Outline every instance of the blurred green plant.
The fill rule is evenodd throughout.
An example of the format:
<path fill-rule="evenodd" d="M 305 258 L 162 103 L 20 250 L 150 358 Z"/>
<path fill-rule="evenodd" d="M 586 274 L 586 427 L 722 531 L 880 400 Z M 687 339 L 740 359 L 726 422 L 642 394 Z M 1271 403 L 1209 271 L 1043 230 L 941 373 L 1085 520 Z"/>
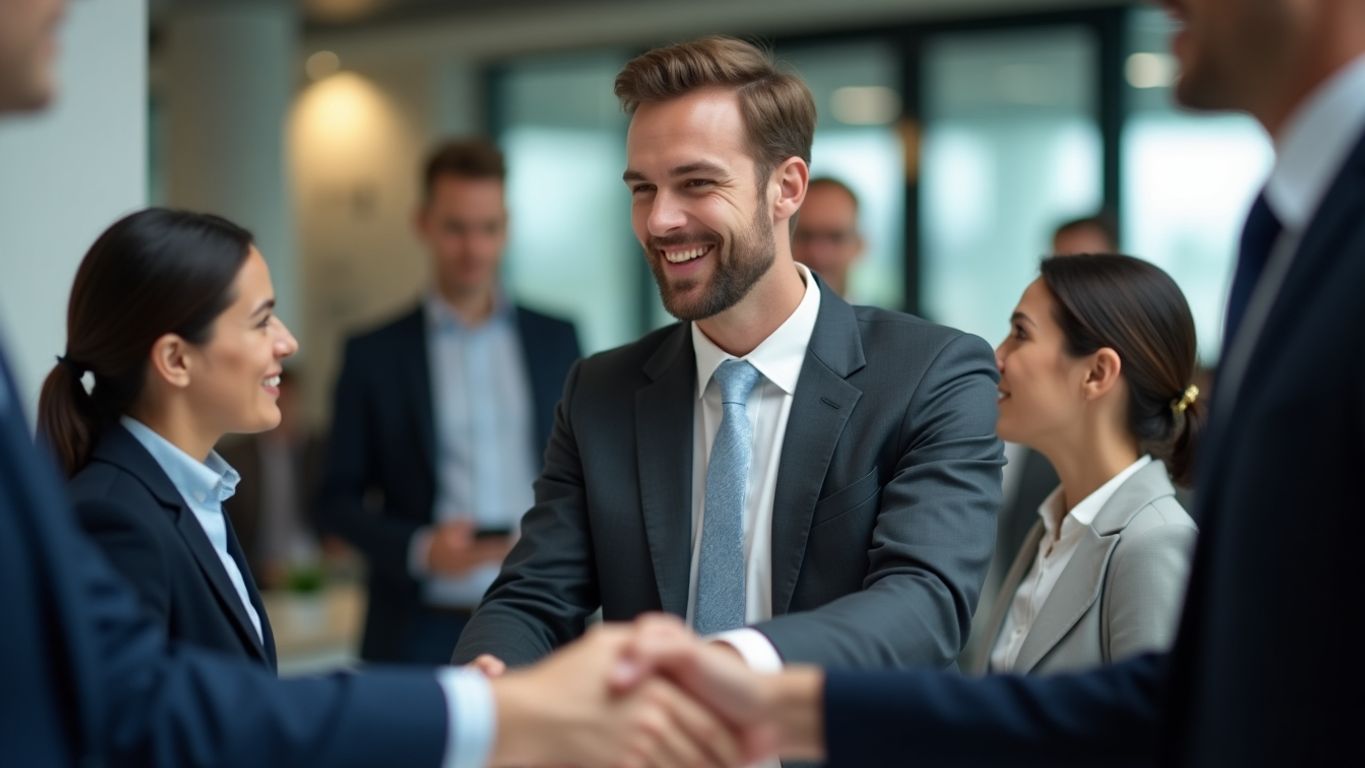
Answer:
<path fill-rule="evenodd" d="M 326 577 L 325 572 L 320 564 L 307 564 L 292 566 L 286 575 L 285 588 L 291 592 L 301 594 L 316 594 L 321 592 L 325 585 Z"/>

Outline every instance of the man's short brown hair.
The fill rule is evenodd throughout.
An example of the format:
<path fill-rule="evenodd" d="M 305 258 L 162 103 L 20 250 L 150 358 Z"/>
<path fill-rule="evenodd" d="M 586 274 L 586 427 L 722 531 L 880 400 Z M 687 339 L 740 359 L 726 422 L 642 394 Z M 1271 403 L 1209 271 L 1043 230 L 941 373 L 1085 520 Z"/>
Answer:
<path fill-rule="evenodd" d="M 470 179 L 494 179 L 505 182 L 506 171 L 503 153 L 491 142 L 482 138 L 464 138 L 446 141 L 438 146 L 429 154 L 424 166 L 422 193 L 424 200 L 429 200 L 436 180 L 444 175 Z"/>
<path fill-rule="evenodd" d="M 799 157 L 809 164 L 816 117 L 815 103 L 809 90 L 799 76 L 779 70 L 770 55 L 752 44 L 728 36 L 711 36 L 648 51 L 628 62 L 615 79 L 615 93 L 627 113 L 633 114 L 641 104 L 671 100 L 705 87 L 732 88 L 737 92 L 753 158 L 757 167 L 760 181 L 764 181 L 774 168 L 791 157 Z"/>
<path fill-rule="evenodd" d="M 855 212 L 859 209 L 860 205 L 859 197 L 849 185 L 839 179 L 829 176 L 819 176 L 810 179 L 808 183 L 808 191 L 820 187 L 827 187 L 838 190 L 847 196 L 852 203 Z"/>

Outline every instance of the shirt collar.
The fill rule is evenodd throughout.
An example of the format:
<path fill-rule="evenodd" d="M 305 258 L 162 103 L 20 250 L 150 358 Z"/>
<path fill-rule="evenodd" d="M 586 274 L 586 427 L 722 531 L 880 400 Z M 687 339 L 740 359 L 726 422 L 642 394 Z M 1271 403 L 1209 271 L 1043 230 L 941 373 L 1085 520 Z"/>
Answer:
<path fill-rule="evenodd" d="M 188 501 L 200 504 L 225 501 L 233 495 L 241 477 L 216 451 L 210 453 L 206 461 L 200 462 L 136 419 L 125 415 L 120 418 L 120 423 L 154 458 L 180 494 Z"/>
<path fill-rule="evenodd" d="M 1152 462 L 1150 455 L 1143 455 L 1078 503 L 1063 517 L 1061 513 L 1062 490 L 1060 486 L 1051 493 L 1039 507 L 1038 513 L 1049 536 L 1054 536 L 1059 523 L 1063 529 L 1068 528 L 1067 521 L 1072 521 L 1081 526 L 1090 527 L 1099 512 L 1128 478 Z"/>
<path fill-rule="evenodd" d="M 437 292 L 432 290 L 425 295 L 423 303 L 425 317 L 429 329 L 440 331 L 468 331 L 474 328 L 466 324 Z M 494 293 L 493 302 L 493 310 L 488 320 L 488 324 L 508 322 L 511 318 L 513 306 L 499 287 Z"/>
<path fill-rule="evenodd" d="M 797 262 L 796 267 L 805 285 L 805 292 L 798 306 L 782 324 L 745 357 L 761 374 L 788 395 L 794 394 L 819 311 L 820 289 L 807 267 Z M 720 348 L 703 333 L 696 323 L 692 323 L 691 330 L 697 373 L 697 398 L 702 397 L 711 378 L 721 363 L 734 357 Z"/>
<path fill-rule="evenodd" d="M 1344 159 L 1359 138 L 1365 123 L 1365 54 L 1340 70 L 1314 91 L 1290 117 L 1276 142 L 1276 160 L 1265 190 L 1266 202 L 1287 231 L 1302 232 L 1326 194 Z"/>

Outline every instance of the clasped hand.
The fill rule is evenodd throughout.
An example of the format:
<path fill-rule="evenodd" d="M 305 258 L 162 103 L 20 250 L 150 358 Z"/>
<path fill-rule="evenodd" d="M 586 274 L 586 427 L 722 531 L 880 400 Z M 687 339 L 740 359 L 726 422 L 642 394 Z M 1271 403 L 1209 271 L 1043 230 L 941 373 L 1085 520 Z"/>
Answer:
<path fill-rule="evenodd" d="M 503 674 L 501 661 L 483 655 L 473 665 L 491 677 L 497 708 L 497 732 L 491 764 L 498 766 L 564 765 L 619 768 L 704 768 L 747 765 L 775 753 L 784 737 L 782 725 L 774 720 L 783 677 L 756 674 L 730 649 L 700 640 L 672 616 L 649 615 L 630 624 L 598 625 L 581 639 L 533 667 Z"/>

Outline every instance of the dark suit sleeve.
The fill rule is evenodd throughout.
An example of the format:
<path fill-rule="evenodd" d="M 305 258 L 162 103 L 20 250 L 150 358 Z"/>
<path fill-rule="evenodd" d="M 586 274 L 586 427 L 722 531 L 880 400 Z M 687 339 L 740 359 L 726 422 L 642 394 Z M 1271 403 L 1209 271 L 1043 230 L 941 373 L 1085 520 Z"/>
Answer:
<path fill-rule="evenodd" d="M 77 590 L 93 650 L 98 684 L 89 688 L 104 698 L 97 705 L 104 718 L 99 750 L 115 765 L 242 765 L 265 766 L 318 765 L 440 764 L 447 729 L 444 697 L 430 673 L 378 672 L 282 682 L 258 667 L 190 649 L 168 647 L 165 638 L 103 558 L 73 533 L 71 567 L 76 570 Z"/>
<path fill-rule="evenodd" d="M 570 370 L 546 453 L 545 467 L 535 483 L 536 504 L 522 519 L 520 540 L 505 560 L 500 575 L 487 592 L 478 610 L 464 629 L 454 655 L 454 664 L 467 663 L 482 653 L 491 653 L 511 665 L 529 664 L 582 634 L 587 617 L 601 604 L 593 565 L 595 557 L 587 516 L 582 468 L 570 414 L 581 363 L 576 363 Z"/>
<path fill-rule="evenodd" d="M 11 393 L 0 354 L 0 584 L 5 584 L 7 617 L 0 631 L 0 710 L 0 762 L 9 765 L 210 766 L 296 766 L 439 765 L 446 746 L 448 713 L 441 690 L 430 672 L 382 672 L 282 682 L 258 665 L 168 645 L 165 631 L 150 618 L 124 580 L 75 524 L 54 471 L 32 447 L 18 418 L 5 414 L 3 399 Z"/>
<path fill-rule="evenodd" d="M 86 534 L 102 552 L 110 565 L 133 588 L 149 615 L 165 630 L 169 624 L 170 598 L 169 576 L 160 540 L 146 518 L 149 513 L 165 514 L 160 508 L 138 510 L 107 499 L 93 499 L 77 502 L 74 507 L 76 517 Z"/>
<path fill-rule="evenodd" d="M 771 640 L 784 661 L 838 668 L 951 666 L 964 645 L 993 548 L 996 512 L 1000 506 L 1003 448 L 995 432 L 998 375 L 990 347 L 977 337 L 959 334 L 943 345 L 919 382 L 906 382 L 915 390 L 900 425 L 902 453 L 881 493 L 880 506 L 868 553 L 869 567 L 861 589 L 810 611 L 791 613 L 753 626 Z"/>
<path fill-rule="evenodd" d="M 375 456 L 378 434 L 371 405 L 373 398 L 396 395 L 379 391 L 375 382 L 384 372 L 375 370 L 355 341 L 347 345 L 335 392 L 333 417 L 318 505 L 318 518 L 326 529 L 335 531 L 364 554 L 371 569 L 383 570 L 391 580 L 409 580 L 408 553 L 411 538 L 420 527 L 418 523 L 383 514 L 378 510 L 366 508 L 366 495 L 378 483 Z"/>
<path fill-rule="evenodd" d="M 926 766 L 1115 766 L 1155 764 L 1158 757 L 1159 716 L 1167 672 L 1165 656 L 1147 655 L 1094 671 L 1048 677 L 996 676 L 977 679 L 932 672 L 830 672 L 826 678 L 824 706 L 829 768 L 901 764 L 907 761 Z"/>

